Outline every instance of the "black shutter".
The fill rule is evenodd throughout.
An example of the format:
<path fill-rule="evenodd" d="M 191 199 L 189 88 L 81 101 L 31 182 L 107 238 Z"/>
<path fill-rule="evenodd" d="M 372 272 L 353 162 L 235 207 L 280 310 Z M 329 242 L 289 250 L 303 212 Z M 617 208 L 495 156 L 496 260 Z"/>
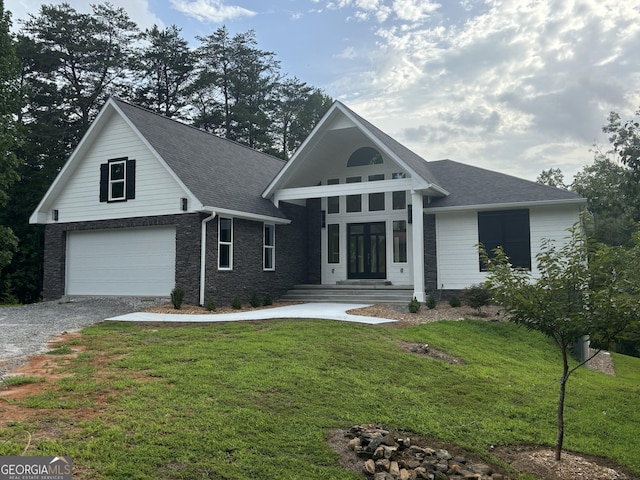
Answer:
<path fill-rule="evenodd" d="M 100 202 L 108 202 L 108 187 L 109 171 L 109 167 L 108 163 L 100 164 L 100 192 L 99 194 Z"/>
<path fill-rule="evenodd" d="M 129 201 L 129 199 L 135 199 L 135 180 L 136 160 L 127 160 L 126 165 L 126 197 Z"/>

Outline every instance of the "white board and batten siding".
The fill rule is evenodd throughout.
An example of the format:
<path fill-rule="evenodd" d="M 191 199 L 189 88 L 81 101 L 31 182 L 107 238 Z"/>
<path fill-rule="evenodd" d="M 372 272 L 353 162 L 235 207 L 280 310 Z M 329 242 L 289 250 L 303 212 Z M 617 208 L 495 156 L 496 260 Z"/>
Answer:
<path fill-rule="evenodd" d="M 150 227 L 125 229 L 69 232 L 67 238 L 66 295 L 147 296 L 168 296 L 175 284 L 175 226 L 169 227 Z"/>
<path fill-rule="evenodd" d="M 479 260 L 477 246 L 479 241 L 478 232 L 477 211 L 463 211 L 465 212 L 440 213 L 436 215 L 436 244 L 437 252 L 438 288 L 448 290 L 456 290 L 463 289 L 471 285 L 483 282 L 486 278 L 486 273 L 480 271 Z M 532 273 L 536 275 L 535 257 L 540 251 L 541 241 L 546 238 L 555 239 L 560 246 L 568 238 L 568 229 L 579 220 L 579 206 L 554 206 L 552 207 L 530 207 L 530 231 L 532 266 Z"/>
<path fill-rule="evenodd" d="M 184 190 L 125 121 L 122 117 L 110 111 L 108 120 L 95 140 L 76 165 L 73 173 L 56 199 L 52 209 L 58 210 L 60 222 L 90 221 L 145 216 L 162 215 L 180 213 L 180 198 L 186 196 Z M 123 202 L 104 203 L 99 201 L 100 183 L 100 165 L 111 159 L 124 157 L 136 160 L 136 199 Z"/>

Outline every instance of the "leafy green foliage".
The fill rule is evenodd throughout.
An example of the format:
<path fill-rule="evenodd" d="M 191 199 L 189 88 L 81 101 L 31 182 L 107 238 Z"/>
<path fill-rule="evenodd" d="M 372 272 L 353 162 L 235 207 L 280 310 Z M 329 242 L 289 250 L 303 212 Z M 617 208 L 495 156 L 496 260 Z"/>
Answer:
<path fill-rule="evenodd" d="M 475 284 L 468 287 L 463 290 L 463 296 L 465 303 L 471 307 L 476 309 L 480 315 L 482 307 L 490 304 L 491 298 L 491 293 L 488 288 L 484 285 L 480 284 Z"/>
<path fill-rule="evenodd" d="M 205 309 L 209 311 L 214 311 L 217 309 L 217 305 L 213 298 L 211 297 L 207 297 L 204 305 Z"/>
<path fill-rule="evenodd" d="M 449 305 L 454 308 L 457 308 L 461 306 L 461 302 L 459 298 L 455 295 L 453 295 L 449 300 Z"/>
<path fill-rule="evenodd" d="M 4 210 L 9 200 L 9 188 L 19 179 L 17 169 L 19 164 L 19 160 L 15 152 L 20 143 L 21 133 L 15 119 L 20 106 L 21 94 L 19 72 L 19 64 L 14 45 L 9 32 L 11 24 L 9 13 L 4 11 L 4 2 L 0 1 L 0 210 Z M 10 227 L 0 224 L 0 273 L 11 261 L 18 245 L 18 239 Z M 0 290 L 0 298 L 3 296 Z"/>
<path fill-rule="evenodd" d="M 566 384 L 569 377 L 578 368 L 569 366 L 569 350 L 572 345 L 587 335 L 601 347 L 606 348 L 618 339 L 630 326 L 638 324 L 640 309 L 637 299 L 640 294 L 640 274 L 636 266 L 640 264 L 640 236 L 634 237 L 634 246 L 628 249 L 597 244 L 588 249 L 586 237 L 578 224 L 569 230 L 569 238 L 561 245 L 549 240 L 543 241 L 536 259 L 539 276 L 534 276 L 530 270 L 513 269 L 502 249 L 497 249 L 493 258 L 489 259 L 487 252 L 481 248 L 481 257 L 490 270 L 487 281 L 494 299 L 504 308 L 508 318 L 519 325 L 540 332 L 554 340 L 562 355 L 563 372 L 560 382 L 558 414 L 558 435 L 556 443 L 556 460 L 560 459 L 564 438 L 564 409 Z"/>
<path fill-rule="evenodd" d="M 31 376 L 9 376 L 2 379 L 2 381 L 0 385 L 6 387 L 19 386 L 23 385 L 30 384 L 42 383 L 45 379 Z"/>
<path fill-rule="evenodd" d="M 254 308 L 261 306 L 261 302 L 257 294 L 254 292 L 250 300 L 250 305 Z"/>
<path fill-rule="evenodd" d="M 427 298 L 425 304 L 429 309 L 433 309 L 436 307 L 437 303 L 436 299 L 435 298 L 431 293 Z"/>
<path fill-rule="evenodd" d="M 417 313 L 420 311 L 421 305 L 419 301 L 415 297 L 409 302 L 408 307 L 410 313 Z"/>
<path fill-rule="evenodd" d="M 74 350 L 70 348 L 70 347 L 66 345 L 61 346 L 53 349 L 46 352 L 48 355 L 66 355 L 74 353 Z"/>
<path fill-rule="evenodd" d="M 183 288 L 179 286 L 175 286 L 170 295 L 172 304 L 173 304 L 174 308 L 178 310 L 180 309 L 182 305 L 184 300 L 185 292 Z"/>
<path fill-rule="evenodd" d="M 231 304 L 232 308 L 238 310 L 242 309 L 242 302 L 239 297 L 234 297 Z"/>
<path fill-rule="evenodd" d="M 270 295 L 268 293 L 264 295 L 263 302 L 263 306 L 269 306 L 273 304 L 273 301 Z"/>

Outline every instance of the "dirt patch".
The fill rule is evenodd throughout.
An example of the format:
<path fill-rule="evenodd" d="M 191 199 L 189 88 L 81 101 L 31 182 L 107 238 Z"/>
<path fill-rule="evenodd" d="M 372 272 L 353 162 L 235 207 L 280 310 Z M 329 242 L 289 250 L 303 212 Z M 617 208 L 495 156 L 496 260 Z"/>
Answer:
<path fill-rule="evenodd" d="M 407 306 L 397 305 L 376 305 L 350 310 L 347 313 L 355 315 L 361 315 L 396 320 L 395 323 L 383 324 L 386 326 L 398 328 L 432 322 L 446 320 L 480 319 L 488 321 L 503 321 L 505 320 L 500 308 L 496 306 L 488 306 L 484 307 L 479 311 L 468 306 L 452 307 L 447 303 L 439 303 L 436 308 L 430 309 L 423 305 L 417 313 L 413 313 L 409 312 Z"/>
<path fill-rule="evenodd" d="M 402 341 L 398 341 L 398 345 L 403 351 L 444 361 L 450 364 L 461 365 L 466 364 L 463 360 L 459 358 L 425 344 Z"/>

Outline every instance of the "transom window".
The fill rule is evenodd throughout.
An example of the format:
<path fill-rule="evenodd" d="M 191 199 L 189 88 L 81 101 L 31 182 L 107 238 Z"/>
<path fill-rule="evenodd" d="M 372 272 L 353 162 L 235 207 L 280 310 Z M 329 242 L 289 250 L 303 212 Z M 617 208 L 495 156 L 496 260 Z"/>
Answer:
<path fill-rule="evenodd" d="M 370 147 L 361 147 L 351 154 L 349 158 L 347 163 L 347 167 L 354 167 L 381 164 L 383 163 L 383 158 L 379 151 L 374 148 Z"/>

